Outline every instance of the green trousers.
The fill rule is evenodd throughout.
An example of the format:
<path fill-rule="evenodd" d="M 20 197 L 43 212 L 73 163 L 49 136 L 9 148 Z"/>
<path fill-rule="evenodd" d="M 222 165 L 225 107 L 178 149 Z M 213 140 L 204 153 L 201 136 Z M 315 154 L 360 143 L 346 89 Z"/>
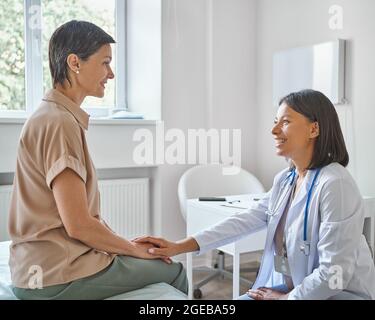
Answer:
<path fill-rule="evenodd" d="M 177 263 L 167 264 L 160 260 L 151 260 L 139 259 L 127 256 L 116 256 L 111 265 L 94 275 L 65 284 L 57 285 L 35 290 L 14 287 L 13 292 L 18 299 L 27 300 L 84 300 L 82 299 L 95 300 L 104 299 L 133 290 L 139 289 L 151 284 L 162 282 L 172 285 L 177 289 L 187 294 L 188 288 L 188 283 L 185 271 L 181 263 Z"/>

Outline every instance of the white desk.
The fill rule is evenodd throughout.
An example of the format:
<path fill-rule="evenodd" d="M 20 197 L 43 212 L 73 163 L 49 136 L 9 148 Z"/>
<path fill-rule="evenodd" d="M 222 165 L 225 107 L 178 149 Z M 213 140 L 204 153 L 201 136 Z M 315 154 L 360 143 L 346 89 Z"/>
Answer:
<path fill-rule="evenodd" d="M 224 207 L 223 204 L 230 205 L 224 202 L 201 202 L 196 199 L 188 200 L 187 207 L 187 235 L 201 231 L 234 214 L 244 210 L 236 207 L 249 208 L 253 202 L 252 199 L 261 197 L 264 195 L 242 195 L 238 196 L 230 196 L 226 197 L 228 201 L 237 200 L 241 200 L 241 202 L 236 202 L 231 205 L 234 207 Z M 233 300 L 239 296 L 240 270 L 240 254 L 242 253 L 263 250 L 264 248 L 266 236 L 266 228 L 265 230 L 255 233 L 233 243 L 219 248 L 218 249 L 233 256 Z M 365 215 L 364 234 L 374 254 L 375 240 L 375 198 L 364 197 L 365 203 Z M 189 298 L 192 299 L 193 289 L 193 282 L 192 253 L 187 253 L 187 273 L 189 281 Z"/>

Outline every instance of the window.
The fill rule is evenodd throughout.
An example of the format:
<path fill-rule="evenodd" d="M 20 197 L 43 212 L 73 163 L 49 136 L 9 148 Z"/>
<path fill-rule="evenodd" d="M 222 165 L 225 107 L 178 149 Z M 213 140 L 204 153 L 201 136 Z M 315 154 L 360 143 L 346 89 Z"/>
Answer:
<path fill-rule="evenodd" d="M 25 52 L 23 6 L 24 0 L 4 0 L 0 2 L 0 90 L 0 112 L 6 110 L 14 111 L 16 113 L 21 111 L 25 111 Z"/>
<path fill-rule="evenodd" d="M 52 0 L 42 0 L 42 18 L 43 24 L 42 42 L 43 54 L 43 83 L 44 91 L 48 90 L 52 85 L 49 71 L 48 56 L 48 46 L 50 37 L 56 28 L 64 23 L 73 19 L 89 21 L 99 26 L 115 38 L 115 0 Z M 106 94 L 103 100 L 92 97 L 88 97 L 84 103 L 84 107 L 91 107 L 95 106 L 102 107 L 115 107 L 115 81 L 109 81 L 106 90 Z M 115 65 L 116 55 L 115 49 L 113 52 L 113 60 L 111 64 L 116 75 Z"/>
<path fill-rule="evenodd" d="M 113 46 L 113 60 L 111 64 L 116 76 L 114 80 L 108 82 L 105 98 L 101 99 L 90 97 L 86 98 L 82 106 L 94 115 L 106 115 L 111 108 L 126 108 L 125 87 L 116 90 L 119 80 L 124 85 L 124 77 L 117 78 L 117 69 L 125 65 L 125 9 L 126 1 L 122 0 L 2 0 L 0 4 L 0 46 L 1 50 L 0 69 L 0 116 L 12 116 L 16 114 L 25 116 L 37 108 L 44 93 L 52 87 L 48 59 L 48 44 L 53 31 L 62 24 L 73 19 L 89 21 L 98 25 L 115 38 L 117 44 Z"/>

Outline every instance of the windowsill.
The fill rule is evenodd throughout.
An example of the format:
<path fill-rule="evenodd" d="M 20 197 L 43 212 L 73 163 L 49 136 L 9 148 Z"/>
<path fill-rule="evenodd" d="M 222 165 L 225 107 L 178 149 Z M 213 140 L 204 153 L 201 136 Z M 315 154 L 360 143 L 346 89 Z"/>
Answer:
<path fill-rule="evenodd" d="M 91 118 L 89 123 L 92 125 L 155 125 L 159 124 L 162 120 L 157 120 L 137 119 L 107 119 Z"/>
<path fill-rule="evenodd" d="M 13 116 L 15 117 L 1 117 L 0 120 L 0 125 L 3 124 L 24 124 L 27 119 L 28 118 L 21 116 L 23 117 L 19 117 Z"/>
<path fill-rule="evenodd" d="M 133 125 L 140 126 L 148 126 L 160 124 L 161 120 L 157 120 L 137 119 L 106 119 L 94 118 L 90 118 L 90 125 L 124 125 L 135 126 Z M 3 124 L 18 124 L 22 125 L 26 122 L 27 118 L 25 117 L 10 117 L 8 118 L 0 118 L 0 125 Z"/>

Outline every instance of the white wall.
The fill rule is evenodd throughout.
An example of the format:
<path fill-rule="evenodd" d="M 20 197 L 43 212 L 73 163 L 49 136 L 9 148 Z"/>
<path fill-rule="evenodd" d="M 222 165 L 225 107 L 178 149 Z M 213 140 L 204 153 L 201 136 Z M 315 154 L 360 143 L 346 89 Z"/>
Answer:
<path fill-rule="evenodd" d="M 257 171 L 262 181 L 267 187 L 271 187 L 273 175 L 286 165 L 284 160 L 274 156 L 273 140 L 270 131 L 276 111 L 272 106 L 272 56 L 275 51 L 318 43 L 340 38 L 348 40 L 346 86 L 349 105 L 337 107 L 351 159 L 349 168 L 356 180 L 363 195 L 375 196 L 375 151 L 373 139 L 373 124 L 375 117 L 375 92 L 374 88 L 375 62 L 374 56 L 375 50 L 375 39 L 373 35 L 375 28 L 375 2 L 371 0 L 354 1 L 350 0 L 258 0 L 257 19 L 257 78 L 257 107 L 259 119 L 256 130 L 257 134 Z M 344 29 L 339 31 L 330 29 L 328 23 L 330 16 L 328 12 L 329 7 L 334 4 L 342 6 L 344 11 Z"/>
<path fill-rule="evenodd" d="M 0 173 L 13 172 L 15 168 L 16 164 L 16 156 L 18 144 L 19 137 L 22 129 L 23 124 L 10 124 L 0 123 Z"/>
<path fill-rule="evenodd" d="M 255 0 L 177 0 L 164 0 L 163 5 L 163 53 L 162 57 L 163 65 L 162 115 L 166 128 L 179 128 L 183 130 L 199 128 L 242 128 L 242 166 L 249 170 L 255 169 L 255 128 L 254 115 L 256 111 L 254 85 L 255 53 Z M 179 211 L 177 196 L 177 182 L 187 166 L 165 165 L 160 168 L 161 184 L 161 201 L 162 223 L 160 231 L 163 235 L 171 239 L 178 239 L 185 235 L 185 223 Z"/>

